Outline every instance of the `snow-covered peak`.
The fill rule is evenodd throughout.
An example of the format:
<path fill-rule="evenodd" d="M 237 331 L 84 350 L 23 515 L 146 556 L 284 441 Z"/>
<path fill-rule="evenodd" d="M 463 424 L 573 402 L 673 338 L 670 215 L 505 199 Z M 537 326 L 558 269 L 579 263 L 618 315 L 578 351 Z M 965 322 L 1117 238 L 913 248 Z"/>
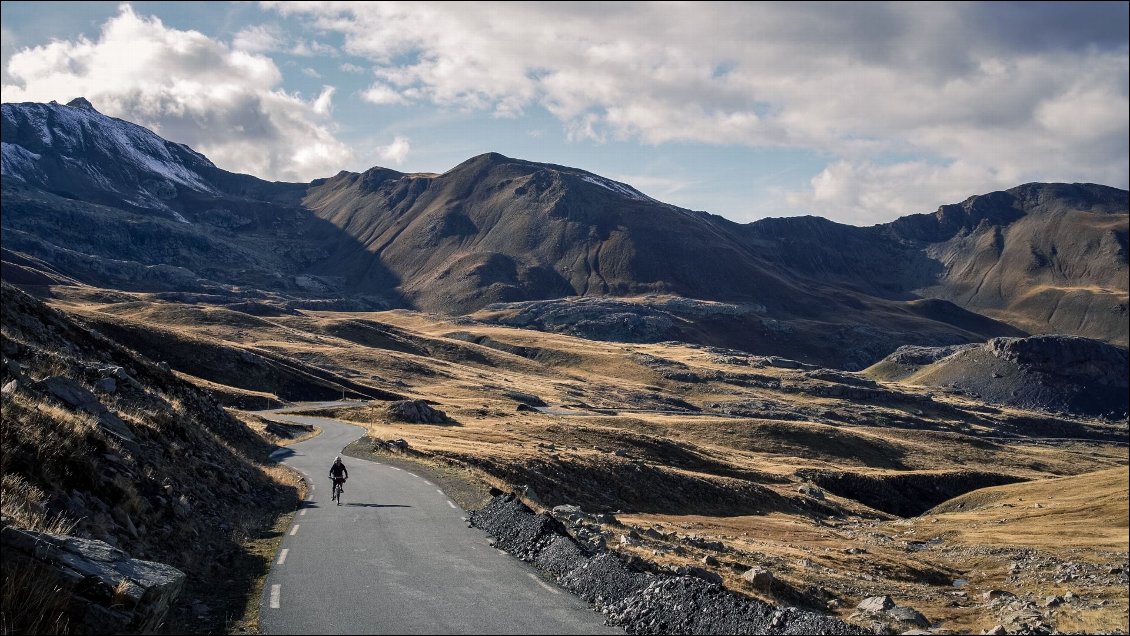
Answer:
<path fill-rule="evenodd" d="M 65 105 L 32 103 L 2 104 L 4 175 L 19 178 L 31 184 L 57 191 L 102 193 L 102 199 L 119 198 L 125 204 L 170 211 L 164 202 L 175 196 L 177 188 L 185 188 L 201 192 L 215 192 L 208 179 L 218 170 L 207 158 L 184 145 L 168 141 L 144 127 L 105 115 L 97 111 L 89 101 L 80 97 Z"/>
<path fill-rule="evenodd" d="M 589 183 L 591 183 L 620 194 L 629 198 L 641 201 L 659 202 L 654 199 L 643 194 L 631 186 L 602 177 L 590 174 L 582 174 L 581 179 Z"/>

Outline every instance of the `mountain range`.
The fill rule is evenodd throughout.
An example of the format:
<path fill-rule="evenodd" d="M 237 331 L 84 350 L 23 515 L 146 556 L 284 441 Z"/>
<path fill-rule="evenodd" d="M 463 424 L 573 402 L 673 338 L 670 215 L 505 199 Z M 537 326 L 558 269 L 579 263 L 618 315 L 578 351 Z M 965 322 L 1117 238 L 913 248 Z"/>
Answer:
<path fill-rule="evenodd" d="M 866 367 L 903 345 L 943 346 L 1005 336 L 1058 333 L 1091 337 L 1125 348 L 1128 342 L 1128 191 L 1094 184 L 1029 183 L 870 227 L 853 227 L 814 216 L 766 219 L 746 224 L 660 202 L 625 184 L 576 168 L 513 159 L 494 153 L 476 156 L 441 174 L 400 172 L 378 167 L 303 183 L 270 182 L 220 169 L 202 155 L 138 125 L 101 114 L 81 97 L 67 104 L 2 104 L 3 277 L 30 290 L 64 283 L 157 294 L 158 298 L 223 305 L 254 313 L 317 309 L 353 310 L 406 308 L 587 335 L 599 339 L 646 341 L 678 339 L 848 368 Z"/>

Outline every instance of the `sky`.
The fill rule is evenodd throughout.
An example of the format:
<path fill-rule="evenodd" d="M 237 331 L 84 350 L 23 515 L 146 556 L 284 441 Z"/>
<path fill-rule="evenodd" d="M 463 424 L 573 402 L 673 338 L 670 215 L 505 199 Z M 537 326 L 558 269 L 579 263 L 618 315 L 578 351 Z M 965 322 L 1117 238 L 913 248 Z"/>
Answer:
<path fill-rule="evenodd" d="M 101 112 L 145 125 L 171 140 L 188 144 L 223 168 L 274 180 L 305 181 L 380 165 L 405 172 L 442 172 L 483 152 L 577 167 L 624 182 L 659 200 L 745 222 L 767 217 L 814 214 L 852 225 L 870 225 L 1031 181 L 1089 182 L 1128 188 L 1129 174 L 1130 3 L 669 3 L 79 2 L 2 2 L 2 101 L 68 101 L 83 95 Z"/>

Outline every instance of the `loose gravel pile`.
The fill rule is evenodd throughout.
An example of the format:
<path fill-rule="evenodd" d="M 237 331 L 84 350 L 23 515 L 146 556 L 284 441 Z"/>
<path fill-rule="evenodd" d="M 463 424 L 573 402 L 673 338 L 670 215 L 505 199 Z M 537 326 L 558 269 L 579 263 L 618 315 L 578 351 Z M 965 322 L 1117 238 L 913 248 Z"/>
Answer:
<path fill-rule="evenodd" d="M 470 514 L 471 523 L 496 538 L 495 546 L 537 566 L 555 577 L 560 585 L 581 597 L 607 616 L 607 623 L 622 627 L 631 634 L 862 634 L 863 630 L 833 617 L 797 609 L 776 607 L 727 590 L 718 584 L 695 577 L 653 572 L 625 562 L 614 552 L 579 543 L 569 536 L 563 524 L 548 514 L 537 514 L 510 494 L 496 495 L 484 508 Z"/>

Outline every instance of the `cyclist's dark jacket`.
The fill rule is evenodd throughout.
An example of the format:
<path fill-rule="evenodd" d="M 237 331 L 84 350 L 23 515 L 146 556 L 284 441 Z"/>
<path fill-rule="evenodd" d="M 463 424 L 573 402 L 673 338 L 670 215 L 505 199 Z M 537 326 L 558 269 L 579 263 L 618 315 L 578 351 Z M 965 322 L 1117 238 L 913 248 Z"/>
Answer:
<path fill-rule="evenodd" d="M 348 472 L 343 463 L 335 463 L 331 466 L 330 473 L 331 478 L 348 478 Z"/>

